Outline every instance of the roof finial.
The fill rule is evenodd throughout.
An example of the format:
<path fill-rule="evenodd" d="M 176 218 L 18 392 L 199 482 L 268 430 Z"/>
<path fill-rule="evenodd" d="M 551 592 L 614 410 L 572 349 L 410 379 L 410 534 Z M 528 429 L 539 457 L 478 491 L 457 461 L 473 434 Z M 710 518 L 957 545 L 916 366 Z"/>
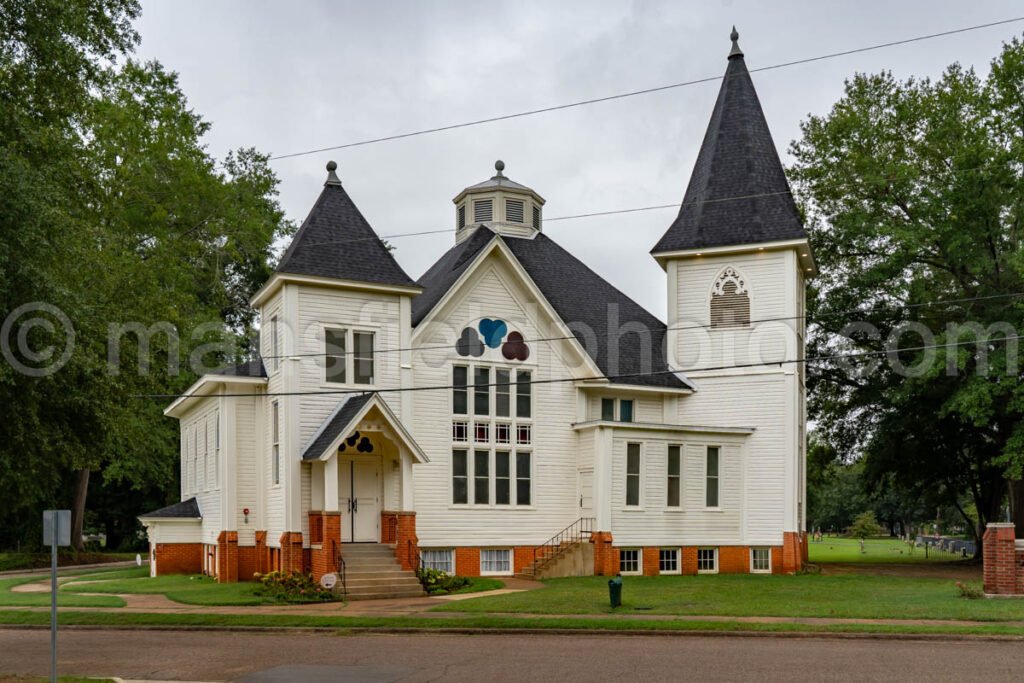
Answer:
<path fill-rule="evenodd" d="M 332 160 L 327 162 L 326 169 L 328 172 L 328 177 L 324 184 L 326 186 L 330 185 L 341 186 L 342 184 L 339 178 L 335 172 L 337 168 L 337 163 Z"/>
<path fill-rule="evenodd" d="M 739 35 L 734 24 L 730 36 L 732 43 L 731 51 L 728 56 L 728 60 L 734 57 L 743 57 L 744 55 L 738 44 Z"/>
<path fill-rule="evenodd" d="M 504 177 L 502 172 L 506 166 L 502 160 L 497 160 L 494 165 L 495 171 L 496 169 L 496 174 L 493 178 L 502 178 Z"/>

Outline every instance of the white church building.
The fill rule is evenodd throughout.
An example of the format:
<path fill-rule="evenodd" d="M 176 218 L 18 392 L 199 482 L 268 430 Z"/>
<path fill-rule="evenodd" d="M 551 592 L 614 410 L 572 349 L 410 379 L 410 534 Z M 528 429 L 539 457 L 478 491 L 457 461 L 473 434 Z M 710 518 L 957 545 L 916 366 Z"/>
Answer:
<path fill-rule="evenodd" d="M 359 211 L 330 162 L 323 191 L 269 279 L 250 300 L 260 317 L 259 358 L 203 377 L 164 410 L 181 428 L 181 502 L 139 517 L 149 533 L 152 573 L 204 572 L 229 582 L 272 570 L 344 574 L 352 594 L 413 594 L 394 588 L 420 564 L 461 575 L 776 573 L 797 571 L 806 560 L 804 312 L 805 282 L 816 271 L 808 241 L 734 32 L 727 68 L 679 213 L 650 253 L 667 275 L 666 325 L 551 239 L 544 231 L 544 200 L 538 192 L 506 177 L 499 161 L 494 177 L 461 190 L 454 200 L 455 243 L 416 281 L 407 275 Z"/>

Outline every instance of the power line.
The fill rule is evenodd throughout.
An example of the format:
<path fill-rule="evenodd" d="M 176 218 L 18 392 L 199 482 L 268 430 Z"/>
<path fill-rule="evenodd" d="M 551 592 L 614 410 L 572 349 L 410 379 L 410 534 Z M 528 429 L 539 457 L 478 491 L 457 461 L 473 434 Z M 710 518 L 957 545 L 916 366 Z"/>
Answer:
<path fill-rule="evenodd" d="M 946 300 L 894 306 L 876 306 L 838 311 L 820 316 L 826 319 L 861 313 L 865 314 L 888 308 L 895 311 L 900 311 L 924 307 L 950 305 L 997 299 L 1024 297 L 1024 292 L 1008 293 Z M 282 354 L 261 356 L 262 359 L 338 357 L 352 355 L 382 355 L 390 353 L 431 351 L 432 350 L 451 350 L 452 344 L 431 346 L 374 349 L 370 352 L 353 350 L 349 351 L 296 354 Z M 749 320 L 750 325 L 772 322 L 778 322 L 807 319 L 811 316 L 805 314 L 796 316 L 783 316 Z M 573 340 L 581 340 L 576 334 L 553 337 L 524 339 L 522 343 L 534 343 Z M 710 329 L 715 326 L 709 323 L 684 326 L 666 326 L 665 331 L 682 331 L 700 329 Z M 594 332 L 596 339 L 610 336 L 612 332 Z"/>
<path fill-rule="evenodd" d="M 978 340 L 965 340 L 954 342 L 879 350 L 826 355 L 810 358 L 744 363 L 675 370 L 654 371 L 579 378 L 552 378 L 540 380 L 531 380 L 517 384 L 541 385 L 573 382 L 608 381 L 642 377 L 673 375 L 724 370 L 777 366 L 796 364 L 807 364 L 846 359 L 898 354 L 906 352 L 958 347 L 982 342 Z M 269 397 L 304 396 L 315 395 L 344 395 L 378 393 L 395 393 L 463 389 L 474 387 L 507 387 L 509 383 L 494 383 L 458 385 L 451 384 L 416 387 L 400 387 L 376 389 L 348 389 L 281 392 L 267 392 L 255 395 Z M 131 397 L 136 398 L 173 399 L 210 397 L 206 395 L 185 394 L 139 394 Z M 983 341 L 987 343 L 1014 341 L 1022 339 L 1023 335 L 1012 335 Z M 253 393 L 214 394 L 219 397 L 253 397 Z"/>
<path fill-rule="evenodd" d="M 270 161 L 292 158 L 336 150 L 345 149 L 481 125 L 595 104 L 722 80 L 725 76 L 717 75 L 606 96 L 497 116 L 364 140 L 268 157 Z M 1007 19 L 867 46 L 750 69 L 749 73 L 774 70 L 907 44 L 1023 21 L 1024 17 Z"/>

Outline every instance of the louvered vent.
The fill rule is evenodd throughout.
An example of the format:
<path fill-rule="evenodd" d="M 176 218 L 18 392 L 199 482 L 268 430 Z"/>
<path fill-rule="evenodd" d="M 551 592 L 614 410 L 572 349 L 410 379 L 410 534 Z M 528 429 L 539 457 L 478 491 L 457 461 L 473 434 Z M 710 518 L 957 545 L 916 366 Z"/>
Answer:
<path fill-rule="evenodd" d="M 474 202 L 474 223 L 488 222 L 492 221 L 493 213 L 493 200 L 480 200 Z"/>
<path fill-rule="evenodd" d="M 516 223 L 524 223 L 524 202 L 517 200 L 506 200 L 505 204 L 506 208 L 506 221 Z"/>
<path fill-rule="evenodd" d="M 734 268 L 725 269 L 716 281 L 712 291 L 710 310 L 711 328 L 744 327 L 750 325 L 750 301 L 748 292 L 744 281 Z"/>
<path fill-rule="evenodd" d="M 541 226 L 541 209 L 537 206 L 533 206 L 532 215 L 532 220 L 534 228 L 539 231 Z"/>
<path fill-rule="evenodd" d="M 457 227 L 460 229 L 465 227 L 465 206 L 464 204 L 458 207 L 457 218 Z"/>

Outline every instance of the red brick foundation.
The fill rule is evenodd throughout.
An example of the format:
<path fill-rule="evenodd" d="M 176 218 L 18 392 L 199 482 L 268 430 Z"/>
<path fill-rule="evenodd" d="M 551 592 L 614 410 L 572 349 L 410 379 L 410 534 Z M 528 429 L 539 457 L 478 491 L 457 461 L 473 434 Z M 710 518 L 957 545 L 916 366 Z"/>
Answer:
<path fill-rule="evenodd" d="M 416 513 L 408 511 L 389 512 L 395 521 L 395 535 L 394 540 L 396 557 L 403 570 L 413 570 L 418 563 L 418 538 L 416 532 Z"/>
<path fill-rule="evenodd" d="M 591 541 L 594 545 L 594 575 L 599 576 L 613 576 L 617 574 L 619 570 L 619 557 L 618 550 L 612 546 L 612 536 L 610 532 L 606 532 L 601 531 L 591 533 Z"/>
<path fill-rule="evenodd" d="M 238 535 L 237 531 L 222 531 L 218 537 L 216 561 L 217 559 L 217 581 L 222 583 L 239 581 L 239 568 Z"/>
<path fill-rule="evenodd" d="M 157 577 L 172 574 L 201 574 L 203 563 L 203 543 L 177 543 L 167 544 L 157 543 L 154 552 Z"/>
<path fill-rule="evenodd" d="M 280 571 L 287 573 L 290 572 L 304 572 L 307 566 L 308 566 L 303 548 L 303 537 L 301 532 L 284 532 L 280 539 Z"/>
<path fill-rule="evenodd" d="M 782 573 L 792 574 L 801 570 L 807 555 L 806 540 L 806 533 L 790 532 L 785 532 L 783 541 L 781 567 Z"/>
<path fill-rule="evenodd" d="M 594 532 L 590 538 L 594 546 L 594 576 L 614 576 L 620 572 L 619 551 L 625 548 L 641 550 L 642 559 L 642 574 L 646 576 L 660 575 L 660 550 L 668 546 L 613 546 L 611 532 Z M 795 533 L 786 533 L 783 546 L 770 546 L 772 574 L 795 573 L 803 567 L 806 550 L 805 538 Z M 718 548 L 718 573 L 750 573 L 750 546 L 712 546 Z M 680 573 L 684 575 L 698 575 L 697 558 L 698 546 L 682 546 L 680 556 Z"/>
<path fill-rule="evenodd" d="M 989 595 L 1024 595 L 1024 548 L 1018 551 L 1015 539 L 1015 526 L 1011 523 L 989 523 L 983 537 L 983 578 L 984 592 Z"/>

